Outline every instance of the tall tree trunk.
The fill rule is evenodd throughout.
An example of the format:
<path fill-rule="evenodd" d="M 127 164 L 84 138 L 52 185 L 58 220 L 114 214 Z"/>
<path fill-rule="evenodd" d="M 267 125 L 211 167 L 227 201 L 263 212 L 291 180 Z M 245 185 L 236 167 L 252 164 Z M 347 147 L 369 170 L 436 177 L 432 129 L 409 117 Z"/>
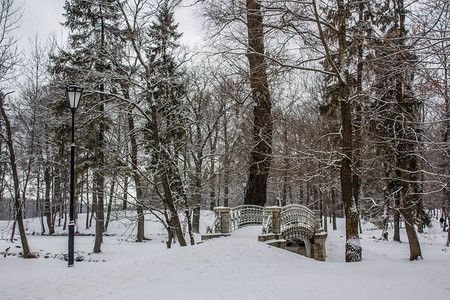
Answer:
<path fill-rule="evenodd" d="M 352 114 L 351 116 L 352 107 L 349 98 L 349 76 L 348 69 L 345 73 L 345 81 L 340 80 L 340 96 L 341 94 L 340 104 L 342 131 L 342 139 L 341 144 L 343 157 L 341 163 L 341 182 L 342 198 L 345 212 L 346 228 L 346 261 L 351 262 L 362 261 L 362 249 L 360 244 L 358 228 L 359 218 L 356 203 L 353 197 L 352 181 L 353 137 Z M 346 8 L 343 0 L 338 0 L 339 27 L 339 61 L 343 64 L 347 49 L 346 32 Z"/>
<path fill-rule="evenodd" d="M 216 127 L 216 131 L 215 134 L 214 139 L 210 139 L 211 156 L 210 157 L 210 175 L 209 173 L 210 179 L 210 210 L 211 210 L 215 209 L 213 208 L 220 205 L 219 203 L 216 203 L 216 183 L 215 164 L 216 148 L 218 136 L 218 127 Z"/>
<path fill-rule="evenodd" d="M 329 195 L 329 191 L 327 190 L 326 189 L 323 195 L 323 210 L 324 222 L 323 220 L 324 230 L 326 232 L 328 232 L 328 224 L 327 220 L 328 214 L 328 209 Z"/>
<path fill-rule="evenodd" d="M 202 171 L 203 151 L 199 150 L 196 155 L 195 164 L 194 187 L 193 199 L 194 205 L 192 221 L 192 231 L 195 233 L 200 233 L 200 223 L 201 201 L 201 185 Z M 188 223 L 191 224 L 190 219 L 188 219 Z"/>
<path fill-rule="evenodd" d="M 448 59 L 447 55 L 444 55 L 444 62 L 443 66 L 444 70 L 444 98 L 445 102 L 444 107 L 444 113 L 443 118 L 444 122 L 443 139 L 443 143 L 445 146 L 449 142 L 450 128 L 450 113 L 449 104 L 450 100 L 449 89 L 450 89 L 449 82 L 449 73 L 450 67 L 447 60 Z M 444 219 L 444 223 L 449 225 L 447 237 L 447 241 L 446 245 L 450 247 L 450 182 L 448 181 L 443 191 L 444 193 L 443 208 L 446 212 L 444 217 L 448 218 L 446 223 Z M 446 175 L 450 175 L 450 169 L 448 161 L 448 157 L 450 157 L 450 147 L 447 147 L 446 157 L 444 154 L 443 168 Z M 445 225 L 443 229 L 445 232 Z"/>
<path fill-rule="evenodd" d="M 38 216 L 40 220 L 41 228 L 41 235 L 45 235 L 45 227 L 44 223 L 43 214 L 42 199 L 40 196 L 41 192 L 41 186 L 40 177 L 41 169 L 39 165 L 38 170 L 36 176 L 36 211 L 38 212 Z M 38 158 L 42 160 L 42 155 Z M 0 148 L 1 150 L 1 146 L 0 144 Z M 1 199 L 0 197 L 0 201 L 1 203 Z"/>
<path fill-rule="evenodd" d="M 56 213 L 59 209 L 60 214 L 58 215 L 61 216 L 61 212 L 63 212 L 65 208 L 64 201 L 62 196 L 61 181 L 61 177 L 63 177 L 61 170 L 57 165 L 54 169 L 55 174 L 54 175 L 54 186 L 52 196 L 53 194 L 52 200 L 52 204 L 50 210 L 53 219 L 54 221 L 56 217 Z M 55 223 L 53 220 L 53 227 Z M 60 221 L 61 217 L 59 220 Z"/>
<path fill-rule="evenodd" d="M 17 169 L 16 159 L 12 135 L 12 131 L 9 119 L 4 108 L 4 99 L 6 96 L 2 93 L 0 93 L 0 106 L 1 114 L 5 123 L 6 137 L 2 133 L 0 137 L 4 140 L 7 145 L 9 153 L 10 165 L 12 173 L 14 188 L 14 213 L 15 217 L 19 230 L 19 234 L 20 234 L 23 252 L 23 258 L 29 258 L 34 257 L 30 251 L 26 235 L 25 230 L 23 219 L 23 212 L 22 208 L 23 202 L 21 199 L 19 183 L 19 177 Z"/>
<path fill-rule="evenodd" d="M 114 196 L 114 192 L 116 180 L 116 178 L 114 175 L 112 182 L 111 181 L 110 194 L 110 198 L 108 204 L 106 220 L 104 227 L 106 232 L 108 229 L 108 225 L 109 225 L 112 208 L 112 204 Z"/>
<path fill-rule="evenodd" d="M 126 210 L 127 209 L 128 199 L 128 177 L 126 174 L 124 177 L 123 198 L 122 210 Z"/>
<path fill-rule="evenodd" d="M 287 196 L 288 182 L 287 184 L 288 178 L 289 161 L 288 154 L 289 149 L 288 146 L 288 138 L 287 129 L 285 128 L 283 133 L 284 141 L 284 167 L 283 174 L 282 193 L 281 206 L 286 206 L 287 204 Z"/>
<path fill-rule="evenodd" d="M 89 202 L 89 191 L 90 193 L 89 186 L 89 170 L 87 170 L 86 175 L 86 225 L 85 223 L 86 229 L 90 229 L 89 228 L 90 221 L 89 223 L 90 218 L 89 216 L 91 211 L 91 215 L 92 213 Z"/>
<path fill-rule="evenodd" d="M 223 115 L 223 136 L 224 150 L 223 169 L 224 167 L 223 174 L 223 206 L 225 207 L 229 207 L 229 190 L 231 166 L 230 161 L 230 144 L 228 132 L 228 118 L 226 110 Z"/>
<path fill-rule="evenodd" d="M 354 131 L 353 148 L 353 176 L 352 180 L 353 188 L 353 195 L 359 216 L 360 210 L 359 205 L 359 201 L 361 190 L 361 177 L 359 173 L 362 166 L 362 155 L 361 151 L 362 145 L 362 114 L 361 103 L 364 103 L 363 90 L 364 44 L 362 35 L 357 41 L 357 55 L 358 59 L 357 68 L 357 80 L 356 84 L 357 96 L 358 101 L 354 102 L 355 116 L 353 124 Z M 358 6 L 359 21 L 360 25 L 364 23 L 364 1 L 361 1 Z M 360 230 L 360 233 L 362 233 L 360 218 L 358 216 L 358 222 Z"/>
<path fill-rule="evenodd" d="M 145 221 L 143 201 L 144 201 L 141 180 L 139 173 L 138 164 L 138 157 L 137 159 L 138 149 L 135 128 L 133 116 L 131 111 L 128 111 L 128 126 L 131 148 L 131 154 L 130 152 L 131 160 L 132 176 L 134 180 L 136 191 L 136 206 L 138 221 L 136 242 L 141 242 L 146 240 L 145 235 Z M 128 100 L 129 95 L 127 89 L 124 93 Z"/>
<path fill-rule="evenodd" d="M 310 181 L 307 181 L 306 186 L 306 200 L 305 205 L 309 207 L 311 202 L 311 185 Z"/>
<path fill-rule="evenodd" d="M 55 233 L 52 215 L 51 208 L 51 202 L 50 198 L 51 190 L 51 181 L 50 168 L 46 167 L 44 171 L 45 192 L 44 209 L 44 213 L 46 218 L 47 224 L 48 230 L 49 228 L 49 234 L 51 235 Z"/>
<path fill-rule="evenodd" d="M 185 210 L 186 219 L 188 220 L 187 225 L 188 223 L 188 231 L 190 239 L 190 243 L 191 245 L 195 245 L 195 242 L 193 233 L 193 229 L 190 221 L 189 220 L 191 219 L 190 210 L 188 209 Z"/>
<path fill-rule="evenodd" d="M 356 204 L 353 198 L 352 183 L 352 171 L 351 167 L 352 149 L 352 135 L 351 112 L 351 106 L 349 100 L 345 98 L 341 100 L 342 138 L 342 147 L 343 157 L 341 161 L 341 181 L 342 199 L 344 204 L 346 227 L 346 261 L 351 262 L 362 261 L 362 250 L 359 239 L 358 226 L 358 221 L 359 219 Z M 342 89 L 346 89 L 349 87 L 343 86 Z"/>
<path fill-rule="evenodd" d="M 103 116 L 101 116 L 99 125 L 98 142 L 98 146 L 96 158 L 97 159 L 96 163 L 97 167 L 94 173 L 94 179 L 96 191 L 97 208 L 96 215 L 96 227 L 95 234 L 94 253 L 101 253 L 101 245 L 103 241 L 104 223 L 104 186 L 105 182 L 104 169 L 104 136 L 105 126 L 103 118 L 104 109 L 103 94 L 100 95 L 99 113 Z M 102 83 L 100 86 L 100 91 L 104 93 L 104 86 Z"/>
<path fill-rule="evenodd" d="M 420 110 L 410 94 L 411 82 L 405 73 L 409 71 L 402 68 L 397 75 L 396 90 L 396 107 L 401 115 L 405 117 L 409 124 L 412 128 L 405 129 L 403 123 L 398 130 L 399 138 L 397 145 L 399 170 L 401 175 L 401 209 L 400 211 L 404 218 L 410 251 L 410 260 L 414 260 L 422 257 L 419 242 L 414 225 L 416 218 L 416 211 L 419 201 L 422 201 L 419 195 L 419 179 L 417 174 L 419 170 L 418 162 L 416 156 L 418 152 L 417 145 L 416 134 L 420 134 L 417 123 L 420 122 Z M 406 11 L 403 0 L 398 0 L 397 15 L 399 22 L 399 30 L 398 41 L 400 49 L 406 49 L 405 40 L 407 34 L 405 24 Z M 399 54 L 400 60 L 398 63 L 399 68 L 403 67 L 403 61 L 408 52 Z M 412 129 L 415 132 L 411 133 Z"/>
<path fill-rule="evenodd" d="M 97 208 L 97 194 L 96 185 L 93 179 L 92 196 L 91 213 L 91 215 L 89 221 L 89 226 L 90 228 L 92 226 L 92 222 L 95 217 L 96 220 Z M 94 178 L 94 175 L 93 176 Z"/>
<path fill-rule="evenodd" d="M 394 216 L 393 220 L 394 226 L 393 240 L 396 241 L 400 242 L 401 241 L 400 234 L 400 220 L 401 222 L 400 215 L 400 211 L 399 213 L 400 205 L 400 192 L 396 192 L 394 196 Z"/>
<path fill-rule="evenodd" d="M 348 55 L 347 28 L 347 20 L 348 8 L 346 3 L 342 0 L 337 0 L 337 40 L 339 48 L 337 54 L 332 56 L 330 50 L 329 44 L 325 38 L 317 7 L 316 1 L 312 1 L 316 23 L 319 31 L 320 38 L 326 54 L 326 58 L 336 78 L 339 85 L 339 91 L 340 109 L 342 133 L 341 134 L 341 158 L 340 175 L 342 199 L 344 206 L 346 225 L 346 239 L 345 256 L 347 262 L 356 262 L 362 260 L 362 250 L 359 239 L 358 224 L 359 218 L 356 204 L 353 197 L 352 174 L 353 147 L 352 106 L 349 98 L 350 94 L 349 85 L 350 79 L 348 67 L 349 60 L 347 56 Z"/>
<path fill-rule="evenodd" d="M 332 226 L 333 230 L 337 230 L 337 225 L 336 218 L 337 220 L 336 211 L 337 207 L 336 198 L 336 194 L 334 189 L 333 187 L 331 192 L 332 206 Z"/>
<path fill-rule="evenodd" d="M 170 212 L 169 233 L 169 240 L 171 240 L 171 231 L 174 231 L 178 239 L 181 247 L 187 245 L 182 231 L 181 224 L 170 184 L 168 170 L 172 171 L 170 167 L 171 160 L 167 152 L 169 149 L 164 149 L 160 139 L 156 105 L 152 94 L 149 103 L 151 103 L 151 121 L 148 123 L 152 134 L 152 138 L 157 144 L 155 147 L 156 151 L 154 153 L 160 180 L 164 193 L 164 197 L 165 203 Z"/>
<path fill-rule="evenodd" d="M 105 177 L 104 173 L 105 161 L 105 143 L 104 139 L 105 135 L 104 98 L 105 85 L 102 81 L 99 86 L 99 91 L 100 91 L 98 108 L 99 118 L 98 142 L 96 152 L 96 169 L 94 172 L 94 180 L 97 193 L 97 202 L 96 225 L 94 249 L 94 253 L 101 253 L 101 245 L 103 241 L 104 225 L 104 195 Z M 99 3 L 99 17 L 101 33 L 100 34 L 100 50 L 99 57 L 105 59 L 106 57 L 105 26 L 102 3 Z M 106 71 L 103 65 L 100 64 L 96 67 L 101 74 Z"/>
<path fill-rule="evenodd" d="M 172 224 L 173 218 L 166 215 L 167 225 L 168 236 L 167 245 L 167 249 L 171 249 L 172 243 L 174 239 L 174 229 Z"/>
<path fill-rule="evenodd" d="M 258 0 L 246 0 L 247 16 L 248 42 L 247 56 L 250 68 L 250 82 L 252 99 L 255 105 L 253 111 L 253 146 L 251 153 L 248 182 L 244 199 L 245 204 L 265 205 L 267 198 L 267 183 L 272 157 L 272 131 L 271 102 L 267 76 L 267 65 L 265 60 L 263 15 L 261 5 Z"/>
<path fill-rule="evenodd" d="M 416 220 L 416 208 L 418 204 L 418 201 L 422 201 L 418 198 L 416 186 L 418 178 L 414 172 L 417 172 L 418 168 L 416 159 L 410 148 L 411 146 L 414 148 L 410 143 L 415 143 L 410 141 L 399 142 L 399 169 L 408 171 L 402 173 L 402 178 L 401 186 L 402 184 L 401 199 L 401 205 L 400 212 L 404 219 L 405 223 L 405 227 L 408 239 L 410 252 L 410 260 L 415 260 L 422 256 L 419 241 L 416 232 L 414 224 Z"/>
<path fill-rule="evenodd" d="M 299 185 L 299 201 L 300 199 L 299 203 L 303 205 L 305 205 L 304 192 L 304 186 L 302 182 Z"/>

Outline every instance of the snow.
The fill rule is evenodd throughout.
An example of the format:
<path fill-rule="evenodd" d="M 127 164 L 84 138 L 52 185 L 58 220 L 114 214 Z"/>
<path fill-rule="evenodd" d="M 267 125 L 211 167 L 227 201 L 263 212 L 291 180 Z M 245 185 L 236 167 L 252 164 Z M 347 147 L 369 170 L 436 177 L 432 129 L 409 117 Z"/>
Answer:
<path fill-rule="evenodd" d="M 75 248 L 86 260 L 75 263 L 75 267 L 68 269 L 66 261 L 56 258 L 67 252 L 67 236 L 46 236 L 28 235 L 31 250 L 40 254 L 38 259 L 23 259 L 12 255 L 0 258 L 0 299 L 195 299 L 381 299 L 430 299 L 447 299 L 450 294 L 448 275 L 450 268 L 450 247 L 445 247 L 446 233 L 442 232 L 437 222 L 423 234 L 419 234 L 424 259 L 410 262 L 406 233 L 402 232 L 403 243 L 380 240 L 381 232 L 369 223 L 364 224 L 361 242 L 363 250 L 363 261 L 358 263 L 345 263 L 344 251 L 345 247 L 344 220 L 338 220 L 338 231 L 329 230 L 326 246 L 327 250 L 327 262 L 320 262 L 256 241 L 261 231 L 261 226 L 247 227 L 234 232 L 230 236 L 208 240 L 195 246 L 179 247 L 177 243 L 168 251 L 164 242 L 167 237 L 162 226 L 153 220 L 146 223 L 146 235 L 153 240 L 142 243 L 133 242 L 134 225 L 129 219 L 119 215 L 119 220 L 110 222 L 109 236 L 105 236 L 101 254 L 91 254 L 94 242 L 94 236 L 75 236 Z M 9 253 L 19 252 L 20 240 L 10 244 L 8 237 L 7 222 L 0 222 L 0 252 L 11 246 Z M 212 213 L 202 212 L 202 228 L 212 224 Z M 37 220 L 27 220 L 28 232 L 39 231 L 40 225 Z M 94 229 L 86 230 L 81 232 L 92 233 Z M 57 228 L 57 232 L 62 232 L 62 228 Z M 198 234 L 195 241 L 200 241 Z"/>

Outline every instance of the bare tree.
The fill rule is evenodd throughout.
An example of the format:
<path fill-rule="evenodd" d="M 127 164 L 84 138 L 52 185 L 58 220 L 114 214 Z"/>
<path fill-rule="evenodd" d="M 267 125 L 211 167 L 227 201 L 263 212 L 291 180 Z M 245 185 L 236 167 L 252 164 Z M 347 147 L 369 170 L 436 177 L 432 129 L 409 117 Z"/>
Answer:
<path fill-rule="evenodd" d="M 17 162 L 14 147 L 14 143 L 12 133 L 11 124 L 10 122 L 4 106 L 5 99 L 8 94 L 4 94 L 0 93 L 0 108 L 1 112 L 2 120 L 1 120 L 4 125 L 6 133 L 0 132 L 0 138 L 6 143 L 8 150 L 9 154 L 10 164 L 12 174 L 14 186 L 14 216 L 15 222 L 17 222 L 21 239 L 23 251 L 23 257 L 26 258 L 34 257 L 29 248 L 24 226 L 23 217 L 23 201 L 21 197 L 19 178 L 17 166 Z M 14 229 L 13 232 L 14 235 Z"/>
<path fill-rule="evenodd" d="M 18 170 L 14 143 L 11 125 L 6 108 L 6 103 L 7 96 L 12 92 L 7 92 L 11 84 L 11 79 L 15 77 L 14 69 L 20 61 L 20 54 L 17 48 L 17 38 L 12 33 L 17 27 L 20 21 L 21 15 L 21 10 L 13 0 L 1 0 L 0 5 L 0 104 L 2 128 L 5 132 L 0 132 L 0 138 L 6 143 L 9 155 L 10 164 L 14 186 L 14 218 L 18 225 L 22 244 L 24 258 L 34 257 L 29 248 L 23 221 L 23 200 L 21 196 Z"/>
<path fill-rule="evenodd" d="M 170 49 L 176 45 L 177 36 L 176 27 L 173 23 L 173 7 L 167 3 L 152 9 L 148 1 L 143 0 L 132 4 L 117 1 L 117 5 L 120 9 L 122 19 L 125 23 L 127 33 L 130 38 L 129 42 L 139 69 L 144 84 L 136 87 L 140 92 L 144 100 L 139 106 L 136 102 L 128 100 L 144 119 L 146 123 L 146 132 L 150 142 L 146 145 L 150 151 L 152 159 L 150 167 L 153 171 L 155 189 L 161 195 L 168 210 L 164 215 L 166 219 L 166 226 L 169 236 L 167 246 L 170 247 L 174 238 L 178 238 L 180 246 L 186 246 L 186 243 L 178 214 L 177 206 L 185 206 L 186 196 L 182 182 L 182 177 L 178 169 L 179 153 L 180 149 L 179 140 L 182 129 L 179 125 L 182 120 L 177 102 L 179 98 L 177 88 L 176 75 L 173 71 L 178 67 L 172 59 Z M 149 27 L 149 15 L 143 16 L 145 8 L 156 12 L 157 20 Z M 150 37 L 145 34 L 148 29 L 155 35 Z"/>

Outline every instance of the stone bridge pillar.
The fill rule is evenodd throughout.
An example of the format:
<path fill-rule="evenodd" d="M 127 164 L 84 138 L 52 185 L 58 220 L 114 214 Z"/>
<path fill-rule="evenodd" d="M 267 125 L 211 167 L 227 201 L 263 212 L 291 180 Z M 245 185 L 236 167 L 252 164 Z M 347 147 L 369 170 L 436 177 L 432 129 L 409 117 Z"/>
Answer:
<path fill-rule="evenodd" d="M 265 207 L 264 210 L 266 216 L 271 216 L 272 220 L 272 232 L 267 232 L 267 234 L 273 234 L 277 235 L 281 234 L 281 207 L 276 206 L 273 206 L 269 207 Z"/>
<path fill-rule="evenodd" d="M 265 219 L 266 217 L 265 223 L 271 218 L 271 223 L 264 225 L 268 227 L 264 228 L 267 232 L 258 236 L 258 240 L 262 242 L 268 242 L 268 244 L 279 248 L 286 249 L 286 245 L 287 241 L 282 239 L 281 232 L 281 207 L 275 206 L 269 207 L 264 207 L 264 211 L 263 214 Z"/>
<path fill-rule="evenodd" d="M 221 233 L 226 233 L 226 234 L 230 233 L 230 207 L 215 207 L 214 209 L 216 216 L 216 220 L 220 220 L 219 228 L 214 229 L 217 231 L 217 230 Z"/>
<path fill-rule="evenodd" d="M 326 259 L 326 251 L 325 244 L 327 236 L 327 232 L 323 232 L 323 229 L 321 223 L 321 212 L 317 210 L 314 213 L 315 220 L 314 225 L 315 232 L 314 237 L 314 242 L 312 246 L 312 252 L 311 254 L 313 259 L 321 261 L 325 261 Z"/>
<path fill-rule="evenodd" d="M 314 228 L 316 233 L 318 232 L 322 232 L 323 230 L 321 222 L 321 211 L 319 210 L 314 210 Z"/>

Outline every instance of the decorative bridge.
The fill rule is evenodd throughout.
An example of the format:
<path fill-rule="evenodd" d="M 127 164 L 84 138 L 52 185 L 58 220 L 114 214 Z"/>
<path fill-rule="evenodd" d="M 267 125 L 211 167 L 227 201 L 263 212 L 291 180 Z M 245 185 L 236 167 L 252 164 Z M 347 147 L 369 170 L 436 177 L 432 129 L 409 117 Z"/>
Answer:
<path fill-rule="evenodd" d="M 219 236 L 227 236 L 233 231 L 243 227 L 257 225 L 262 225 L 262 233 L 257 239 L 286 249 L 286 240 L 297 241 L 301 241 L 305 245 L 307 257 L 312 257 L 318 260 L 325 260 L 325 240 L 327 235 L 323 231 L 321 227 L 321 220 L 320 211 L 313 211 L 304 206 L 296 204 L 292 204 L 284 207 L 265 207 L 253 205 L 243 205 L 231 208 L 227 207 L 218 207 L 214 208 L 215 214 L 214 229 L 214 234 L 204 236 L 204 239 Z"/>

